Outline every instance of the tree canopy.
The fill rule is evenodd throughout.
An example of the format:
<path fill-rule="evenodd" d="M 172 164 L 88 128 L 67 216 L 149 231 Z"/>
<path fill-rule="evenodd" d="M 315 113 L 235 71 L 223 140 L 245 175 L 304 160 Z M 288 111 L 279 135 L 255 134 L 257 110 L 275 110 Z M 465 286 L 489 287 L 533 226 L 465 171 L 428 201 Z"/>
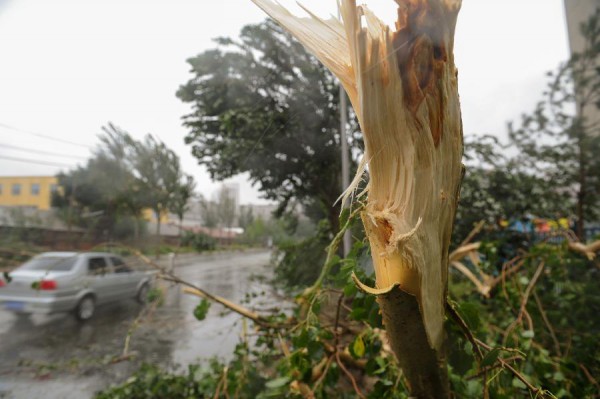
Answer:
<path fill-rule="evenodd" d="M 58 176 L 59 184 L 63 189 L 53 194 L 53 206 L 59 208 L 61 214 L 69 224 L 91 229 L 98 234 L 105 234 L 110 238 L 123 238 L 133 231 L 134 236 L 139 236 L 139 223 L 144 209 L 153 209 L 160 223 L 160 215 L 170 209 L 179 215 L 184 197 L 189 198 L 194 187 L 192 177 L 184 174 L 181 169 L 179 157 L 163 143 L 148 134 L 143 141 L 135 140 L 129 133 L 110 123 L 103 130 L 103 134 L 99 136 L 100 144 L 95 150 L 94 155 L 84 166 Z M 131 229 L 122 224 L 126 219 L 130 221 Z"/>
<path fill-rule="evenodd" d="M 243 27 L 239 39 L 216 38 L 218 48 L 206 51 L 188 60 L 193 77 L 177 91 L 177 95 L 183 101 L 192 105 L 192 112 L 184 117 L 184 125 L 190 130 L 185 139 L 200 164 L 205 165 L 213 179 L 223 179 L 248 171 L 251 180 L 268 199 L 279 201 L 281 213 L 295 200 L 316 211 L 315 218 L 327 217 L 336 227 L 339 210 L 332 206 L 341 193 L 339 121 L 339 88 L 334 77 L 298 43 L 273 22 L 269 21 L 256 25 Z M 355 147 L 361 145 L 355 122 L 351 120 L 350 127 L 353 133 L 350 141 Z"/>
<path fill-rule="evenodd" d="M 584 239 L 584 226 L 586 221 L 596 221 L 600 214 L 600 122 L 600 118 L 594 116 L 600 112 L 600 70 L 598 66 L 600 51 L 600 8 L 581 27 L 581 33 L 585 40 L 585 46 L 581 52 L 573 53 L 569 60 L 561 65 L 556 72 L 549 72 L 550 81 L 543 100 L 539 102 L 532 113 L 523 115 L 520 125 L 510 126 L 510 137 L 512 142 L 519 151 L 515 164 L 519 166 L 519 170 L 539 178 L 546 184 L 546 192 L 562 198 L 565 210 L 577 218 L 576 231 L 580 239 Z"/>
<path fill-rule="evenodd" d="M 597 66 L 600 52 L 600 10 L 582 25 L 582 34 L 585 39 L 585 46 L 582 52 L 574 54 L 554 72 L 548 72 L 549 81 L 547 89 L 533 111 L 522 115 L 520 121 L 509 124 L 509 141 L 504 145 L 494 136 L 469 137 L 465 142 L 465 158 L 467 169 L 461 192 L 461 201 L 458 211 L 455 229 L 455 241 L 460 242 L 480 219 L 493 224 L 499 219 L 520 219 L 531 216 L 552 219 L 574 217 L 576 232 L 580 239 L 585 239 L 584 227 L 586 222 L 597 222 L 600 215 L 600 121 L 597 116 L 600 109 L 600 70 Z"/>

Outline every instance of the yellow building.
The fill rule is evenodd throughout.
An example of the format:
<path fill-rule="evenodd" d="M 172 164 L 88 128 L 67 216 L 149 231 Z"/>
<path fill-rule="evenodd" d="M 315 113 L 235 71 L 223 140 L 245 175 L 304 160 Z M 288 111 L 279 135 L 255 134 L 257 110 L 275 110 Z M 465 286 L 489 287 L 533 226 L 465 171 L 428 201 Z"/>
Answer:
<path fill-rule="evenodd" d="M 41 210 L 47 210 L 51 208 L 51 200 L 52 194 L 58 187 L 58 182 L 56 176 L 21 176 L 19 177 L 0 177 L 0 206 L 21 206 L 34 207 Z"/>

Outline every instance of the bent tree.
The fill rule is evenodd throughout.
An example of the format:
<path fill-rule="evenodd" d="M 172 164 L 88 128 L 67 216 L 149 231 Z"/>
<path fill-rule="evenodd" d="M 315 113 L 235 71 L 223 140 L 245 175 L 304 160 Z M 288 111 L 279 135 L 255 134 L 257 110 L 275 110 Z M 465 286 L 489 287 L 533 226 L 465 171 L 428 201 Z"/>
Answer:
<path fill-rule="evenodd" d="M 307 10 L 308 18 L 297 17 L 282 6 L 269 0 L 252 0 L 261 8 L 286 28 L 327 67 L 337 76 L 348 94 L 364 135 L 365 153 L 356 177 L 346 192 L 346 197 L 351 195 L 368 169 L 367 201 L 361 216 L 370 244 L 376 275 L 376 287 L 368 287 L 356 280 L 360 288 L 377 297 L 390 344 L 407 379 L 412 396 L 420 398 L 443 398 L 449 396 L 444 350 L 444 321 L 447 285 L 448 250 L 462 176 L 462 128 L 457 86 L 457 74 L 453 54 L 453 41 L 460 0 L 398 0 L 398 14 L 395 29 L 390 28 L 365 6 L 357 6 L 355 0 L 342 0 L 340 4 L 341 21 L 334 19 L 324 20 Z"/>

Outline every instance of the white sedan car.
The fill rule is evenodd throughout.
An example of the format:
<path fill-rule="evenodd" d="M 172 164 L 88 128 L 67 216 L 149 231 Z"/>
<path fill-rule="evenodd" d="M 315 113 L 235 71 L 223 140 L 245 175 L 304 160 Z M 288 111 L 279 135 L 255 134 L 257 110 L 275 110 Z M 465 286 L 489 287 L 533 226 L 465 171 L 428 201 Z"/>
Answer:
<path fill-rule="evenodd" d="M 93 316 L 96 306 L 105 303 L 129 298 L 133 298 L 143 303 L 147 298 L 152 276 L 146 272 L 134 271 L 119 257 L 109 253 L 93 252 L 86 253 L 66 252 L 46 252 L 34 257 L 16 269 L 4 276 L 0 276 L 0 308 L 20 314 L 67 312 L 73 312 L 78 319 L 84 321 L 89 319 Z"/>

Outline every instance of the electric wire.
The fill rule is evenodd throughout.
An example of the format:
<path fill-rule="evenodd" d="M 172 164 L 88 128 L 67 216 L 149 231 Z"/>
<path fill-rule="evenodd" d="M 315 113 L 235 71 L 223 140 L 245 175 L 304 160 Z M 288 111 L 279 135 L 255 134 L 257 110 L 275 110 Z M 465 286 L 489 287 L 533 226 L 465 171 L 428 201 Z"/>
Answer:
<path fill-rule="evenodd" d="M 45 139 L 72 145 L 90 149 L 93 147 L 88 145 L 87 145 L 62 139 L 49 135 L 38 133 L 8 125 L 4 123 L 0 122 L 0 127 L 10 130 L 28 134 Z"/>
<path fill-rule="evenodd" d="M 0 159 L 1 159 L 26 163 L 34 164 L 38 164 L 48 166 L 70 167 L 73 167 L 73 165 L 65 164 L 64 163 L 52 162 L 40 161 L 32 159 L 23 158 L 6 156 L 4 155 L 0 155 Z"/>
<path fill-rule="evenodd" d="M 57 153 L 38 150 L 22 147 L 12 145 L 8 144 L 0 143 L 0 147 L 2 147 L 19 151 L 28 152 L 43 155 L 47 155 L 51 156 L 60 157 L 71 158 L 81 160 L 85 160 L 88 158 L 84 157 Z"/>

